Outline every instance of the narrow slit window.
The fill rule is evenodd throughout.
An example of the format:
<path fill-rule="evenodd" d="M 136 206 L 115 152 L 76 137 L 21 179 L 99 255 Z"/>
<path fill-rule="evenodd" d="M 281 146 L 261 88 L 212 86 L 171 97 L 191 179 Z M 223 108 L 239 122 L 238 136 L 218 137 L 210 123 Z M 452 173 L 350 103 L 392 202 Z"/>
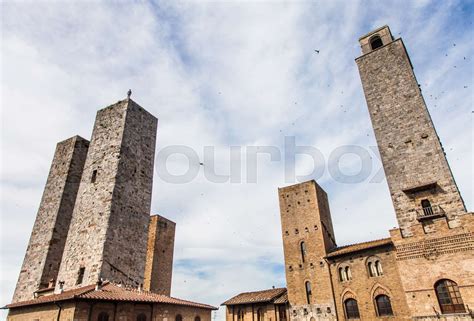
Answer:
<path fill-rule="evenodd" d="M 85 272 L 85 267 L 80 267 L 78 273 L 76 284 L 77 285 L 82 284 L 83 282 L 83 280 Z"/>
<path fill-rule="evenodd" d="M 91 183 L 95 183 L 97 178 L 97 170 L 93 170 L 91 178 Z"/>
<path fill-rule="evenodd" d="M 306 255 L 306 247 L 305 242 L 301 242 L 300 246 L 301 254 L 302 262 L 305 263 Z"/>
<path fill-rule="evenodd" d="M 308 280 L 305 284 L 306 295 L 307 299 L 307 303 L 310 304 L 311 304 L 311 299 L 312 295 L 311 284 Z"/>

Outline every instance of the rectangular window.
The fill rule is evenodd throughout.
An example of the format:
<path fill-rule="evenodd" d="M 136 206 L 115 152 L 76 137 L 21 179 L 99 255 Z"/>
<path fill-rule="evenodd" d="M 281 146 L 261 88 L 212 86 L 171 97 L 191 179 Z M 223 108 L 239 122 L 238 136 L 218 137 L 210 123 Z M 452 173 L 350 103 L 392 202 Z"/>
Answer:
<path fill-rule="evenodd" d="M 78 274 L 76 285 L 82 284 L 84 276 L 85 271 L 85 267 L 80 267 Z"/>
<path fill-rule="evenodd" d="M 93 170 L 91 178 L 91 183 L 95 183 L 96 182 L 97 174 L 97 170 Z"/>

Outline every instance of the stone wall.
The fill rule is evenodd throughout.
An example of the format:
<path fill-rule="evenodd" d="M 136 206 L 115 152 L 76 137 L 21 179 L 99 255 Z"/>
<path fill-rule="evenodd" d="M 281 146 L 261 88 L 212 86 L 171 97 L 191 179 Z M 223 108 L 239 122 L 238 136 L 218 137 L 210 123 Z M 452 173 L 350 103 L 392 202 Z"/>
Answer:
<path fill-rule="evenodd" d="M 405 237 L 411 235 L 413 226 L 419 224 L 417 217 L 421 210 L 421 200 L 428 199 L 437 211 L 439 206 L 446 214 L 452 227 L 459 226 L 458 216 L 465 214 L 465 208 L 446 159 L 444 152 L 427 109 L 402 39 L 392 41 L 390 36 L 384 36 L 384 46 L 368 52 L 356 59 L 368 107 L 399 225 Z M 389 30 L 385 27 L 366 36 L 360 40 L 362 48 L 369 38 L 379 33 L 388 34 Z M 416 187 L 425 186 L 431 183 L 436 183 L 430 188 L 416 190 Z"/>
<path fill-rule="evenodd" d="M 60 262 L 62 257 L 66 238 L 68 231 L 85 160 L 87 154 L 89 142 L 78 135 L 57 144 L 55 153 L 31 235 L 16 287 L 12 302 L 16 302 L 31 299 L 36 290 L 47 287 L 50 280 L 56 280 Z"/>
<path fill-rule="evenodd" d="M 417 320 L 428 320 L 437 318 L 441 311 L 435 291 L 435 283 L 446 278 L 458 284 L 466 310 L 474 305 L 474 219 L 472 213 L 467 213 L 446 159 L 444 152 L 432 122 L 419 87 L 408 55 L 401 39 L 393 40 L 387 26 L 361 37 L 360 41 L 364 54 L 356 60 L 383 164 L 400 228 L 391 230 L 391 237 L 396 249 L 396 262 L 411 317 Z M 428 199 L 440 215 L 420 218 L 421 208 L 420 204 L 422 199 Z M 371 37 L 383 33 L 383 46 L 372 50 L 369 46 Z M 463 320 L 467 315 L 460 314 L 452 316 L 444 315 L 438 317 L 448 320 Z"/>
<path fill-rule="evenodd" d="M 171 290 L 173 260 L 175 232 L 176 224 L 173 222 L 159 215 L 155 215 L 150 218 L 148 237 L 148 241 L 146 263 L 145 269 L 144 286 L 145 290 L 170 296 Z"/>
<path fill-rule="evenodd" d="M 144 276 L 152 185 L 157 119 L 131 100 L 127 99 L 98 111 L 70 228 L 58 277 L 58 281 L 65 281 L 64 289 L 72 288 L 81 284 L 93 284 L 100 278 L 122 283 L 136 285 L 143 282 Z M 83 274 L 81 283 L 78 275 Z M 55 289 L 59 288 L 58 282 Z"/>
<path fill-rule="evenodd" d="M 284 251 L 286 276 L 289 300 L 291 307 L 290 315 L 293 320 L 305 320 L 313 317 L 317 320 L 335 320 L 336 314 L 329 267 L 324 258 L 329 250 L 335 247 L 335 238 L 331 221 L 328 202 L 326 193 L 313 181 L 307 182 L 279 189 L 279 197 Z M 311 294 L 310 303 L 308 304 L 305 285 L 309 281 L 311 285 Z M 306 252 L 304 260 L 301 246 L 304 241 Z"/>

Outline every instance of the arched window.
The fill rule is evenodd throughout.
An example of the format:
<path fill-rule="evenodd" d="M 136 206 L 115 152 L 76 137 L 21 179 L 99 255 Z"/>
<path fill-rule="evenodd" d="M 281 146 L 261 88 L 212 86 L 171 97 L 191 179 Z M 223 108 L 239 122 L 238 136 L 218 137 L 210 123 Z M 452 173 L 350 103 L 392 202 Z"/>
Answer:
<path fill-rule="evenodd" d="M 377 276 L 379 276 L 383 275 L 382 265 L 381 265 L 380 261 L 377 260 L 375 263 L 375 270 L 377 274 Z"/>
<path fill-rule="evenodd" d="M 377 309 L 377 315 L 380 316 L 386 316 L 393 315 L 390 298 L 386 295 L 380 295 L 375 298 L 375 301 Z"/>
<path fill-rule="evenodd" d="M 369 276 L 372 277 L 374 277 L 375 276 L 373 272 L 374 272 L 373 265 L 373 263 L 371 262 L 369 262 L 368 265 Z"/>
<path fill-rule="evenodd" d="M 375 277 L 383 275 L 382 265 L 380 259 L 377 257 L 372 257 L 368 259 L 367 263 L 367 267 L 368 273 L 370 277 Z"/>
<path fill-rule="evenodd" d="M 176 314 L 175 321 L 182 321 L 183 320 L 182 315 L 178 314 L 177 316 Z"/>
<path fill-rule="evenodd" d="M 438 281 L 435 285 L 435 289 L 438 300 L 441 310 L 443 314 L 452 313 L 464 313 L 465 309 L 461 295 L 457 284 L 450 280 L 444 279 Z"/>
<path fill-rule="evenodd" d="M 383 46 L 383 43 L 379 35 L 372 37 L 370 41 L 371 49 L 374 50 L 378 48 Z"/>
<path fill-rule="evenodd" d="M 109 314 L 105 312 L 101 312 L 100 314 L 99 312 L 98 319 L 96 320 L 101 321 L 109 321 Z"/>
<path fill-rule="evenodd" d="M 310 304 L 311 304 L 311 297 L 312 295 L 311 284 L 308 280 L 305 284 L 306 295 L 307 299 L 307 303 Z"/>
<path fill-rule="evenodd" d="M 201 321 L 201 320 L 200 316 L 196 316 L 194 320 L 195 321 Z"/>
<path fill-rule="evenodd" d="M 350 298 L 344 301 L 344 306 L 347 320 L 348 319 L 359 319 L 360 317 L 357 302 L 355 299 Z"/>
<path fill-rule="evenodd" d="M 341 267 L 337 270 L 339 270 L 339 278 L 341 282 L 347 281 L 345 279 L 345 272 L 343 268 Z"/>
<path fill-rule="evenodd" d="M 351 270 L 350 272 L 350 268 L 351 267 L 347 266 L 345 268 L 345 275 L 347 280 L 351 280 L 352 279 Z"/>
<path fill-rule="evenodd" d="M 264 314 L 262 309 L 260 307 L 257 311 L 257 321 L 263 321 L 264 319 Z"/>
<path fill-rule="evenodd" d="M 136 321 L 147 321 L 146 315 L 143 313 L 139 313 L 141 314 L 137 315 Z"/>
<path fill-rule="evenodd" d="M 305 262 L 306 254 L 306 247 L 305 242 L 301 242 L 300 244 L 301 256 L 303 264 Z"/>
<path fill-rule="evenodd" d="M 426 216 L 430 216 L 434 214 L 433 209 L 429 200 L 428 199 L 424 199 L 422 200 L 421 201 L 421 205 L 423 212 L 424 215 Z"/>
<path fill-rule="evenodd" d="M 244 310 L 240 309 L 238 311 L 238 321 L 243 321 L 244 319 Z"/>

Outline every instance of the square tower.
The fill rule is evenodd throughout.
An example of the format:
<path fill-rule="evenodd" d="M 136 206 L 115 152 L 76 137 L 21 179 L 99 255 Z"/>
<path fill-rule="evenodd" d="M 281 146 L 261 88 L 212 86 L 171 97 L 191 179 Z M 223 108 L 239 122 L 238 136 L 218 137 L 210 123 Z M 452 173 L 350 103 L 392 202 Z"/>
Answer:
<path fill-rule="evenodd" d="M 173 266 L 174 244 L 176 224 L 173 222 L 159 215 L 154 215 L 150 217 L 150 222 L 148 234 L 148 242 L 146 262 L 145 275 L 144 290 L 169 296 L 171 295 L 172 270 Z"/>
<path fill-rule="evenodd" d="M 57 290 L 62 286 L 66 289 L 87 284 L 93 284 L 100 278 L 135 286 L 143 283 L 144 279 L 148 229 L 150 213 L 157 119 L 129 98 L 98 111 L 80 185 L 58 277 Z"/>
<path fill-rule="evenodd" d="M 22 301 L 32 299 L 36 291 L 49 287 L 56 280 L 74 207 L 88 148 L 89 142 L 79 136 L 75 136 L 57 144 L 55 152 L 41 201 L 16 287 L 12 302 Z"/>
<path fill-rule="evenodd" d="M 288 297 L 291 307 L 291 320 L 309 320 L 311 316 L 318 320 L 335 320 L 336 314 L 329 267 L 325 260 L 327 253 L 336 247 L 335 239 L 327 196 L 326 192 L 313 180 L 279 189 L 279 198 L 282 229 Z"/>
<path fill-rule="evenodd" d="M 432 122 L 419 86 L 414 74 L 412 65 L 402 40 L 393 38 L 388 25 L 368 33 L 359 39 L 363 55 L 356 59 L 368 107 L 398 222 L 404 236 L 413 235 L 413 228 L 422 225 L 428 233 L 433 219 L 446 218 L 450 227 L 460 226 L 459 216 L 467 212 L 451 172 L 442 147 Z"/>

